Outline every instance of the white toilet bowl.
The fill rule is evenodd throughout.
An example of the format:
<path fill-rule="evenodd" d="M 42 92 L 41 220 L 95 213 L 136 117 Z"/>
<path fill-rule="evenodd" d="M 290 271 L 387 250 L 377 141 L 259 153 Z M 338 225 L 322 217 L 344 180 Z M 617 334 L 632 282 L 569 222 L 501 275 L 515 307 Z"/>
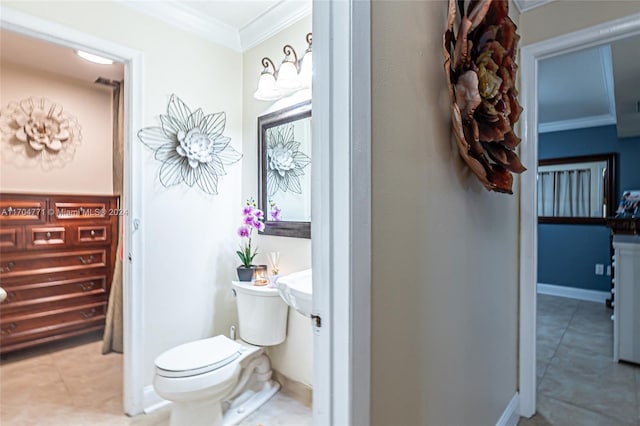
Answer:
<path fill-rule="evenodd" d="M 243 324 L 248 324 L 252 344 L 232 340 L 222 335 L 187 343 L 166 351 L 155 359 L 156 371 L 153 384 L 158 395 L 172 402 L 171 425 L 187 425 L 228 426 L 237 424 L 274 395 L 281 386 L 271 379 L 272 372 L 269 359 L 260 345 L 266 346 L 281 343 L 286 335 L 287 306 L 278 295 L 277 289 L 265 287 L 255 287 L 250 283 L 233 282 L 233 286 L 237 296 L 240 335 L 243 339 Z M 281 336 L 279 340 L 274 340 L 274 335 Z"/>

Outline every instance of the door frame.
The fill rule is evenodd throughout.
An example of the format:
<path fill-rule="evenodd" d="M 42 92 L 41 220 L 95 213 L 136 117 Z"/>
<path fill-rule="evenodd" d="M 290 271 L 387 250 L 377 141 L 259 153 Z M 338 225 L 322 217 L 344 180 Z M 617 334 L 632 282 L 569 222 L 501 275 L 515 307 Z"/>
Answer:
<path fill-rule="evenodd" d="M 142 228 L 138 229 L 142 216 L 141 190 L 142 178 L 142 156 L 140 144 L 135 143 L 135 129 L 142 128 L 143 106 L 143 56 L 141 52 L 89 34 L 0 5 L 0 28 L 38 39 L 74 49 L 85 50 L 121 62 L 125 64 L 124 122 L 123 207 L 129 213 L 125 217 L 124 228 L 123 252 L 130 261 L 123 260 L 123 332 L 124 336 L 123 371 L 123 403 L 126 414 L 137 415 L 144 411 L 144 389 L 143 324 L 144 300 L 143 296 L 144 277 L 141 259 L 137 255 L 133 261 L 133 256 L 143 252 Z"/>
<path fill-rule="evenodd" d="M 522 117 L 522 132 L 526 143 L 521 146 L 521 157 L 523 164 L 528 166 L 529 172 L 522 174 L 520 181 L 520 263 L 519 308 L 520 312 L 519 339 L 519 378 L 520 416 L 531 417 L 536 412 L 536 328 L 537 246 L 537 199 L 536 174 L 538 159 L 538 64 L 540 60 L 607 43 L 624 38 L 640 35 L 640 13 L 628 16 L 522 47 L 521 52 L 521 97 L 524 110 Z"/>
<path fill-rule="evenodd" d="M 370 0 L 327 1 L 313 0 L 314 53 L 313 141 L 312 168 L 312 215 L 313 313 L 321 318 L 321 327 L 314 327 L 313 421 L 319 425 L 369 425 L 370 417 L 371 222 L 371 73 Z"/>

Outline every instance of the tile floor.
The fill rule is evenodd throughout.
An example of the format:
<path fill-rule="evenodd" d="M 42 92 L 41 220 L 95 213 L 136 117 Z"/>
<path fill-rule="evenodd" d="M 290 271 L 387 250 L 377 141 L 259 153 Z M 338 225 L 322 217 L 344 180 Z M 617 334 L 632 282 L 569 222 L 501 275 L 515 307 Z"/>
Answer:
<path fill-rule="evenodd" d="M 101 355 L 101 336 L 92 335 L 69 342 L 4 356 L 0 364 L 0 425 L 5 426 L 32 426 L 36 425 L 59 426 L 163 426 L 169 423 L 169 410 L 165 408 L 150 414 L 131 418 L 123 415 L 122 398 L 122 356 L 114 353 Z M 311 409 L 280 392 L 243 422 L 243 426 L 261 426 L 281 425 L 302 426 L 311 425 Z"/>
<path fill-rule="evenodd" d="M 538 294 L 537 349 L 537 414 L 530 419 L 521 419 L 519 426 L 588 426 L 640 426 L 640 367 L 621 363 L 614 363 L 612 359 L 612 347 L 613 343 L 611 311 L 603 304 Z"/>

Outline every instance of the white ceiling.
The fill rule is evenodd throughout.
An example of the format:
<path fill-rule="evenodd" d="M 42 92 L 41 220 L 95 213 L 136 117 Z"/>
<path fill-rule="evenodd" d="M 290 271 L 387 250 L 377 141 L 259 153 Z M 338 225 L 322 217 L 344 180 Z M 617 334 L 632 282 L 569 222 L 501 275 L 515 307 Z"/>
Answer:
<path fill-rule="evenodd" d="M 199 35 L 209 40 L 238 51 L 244 51 L 256 45 L 311 13 L 311 0 L 224 0 L 202 1 L 177 0 L 161 1 L 140 1 L 116 0 L 129 7 L 179 28 Z M 0 60 L 93 83 L 99 76 L 112 80 L 123 80 L 124 64 L 103 65 L 94 64 L 78 57 L 72 49 L 25 36 L 2 29 L 0 33 Z"/>
<path fill-rule="evenodd" d="M 607 45 L 590 48 L 541 61 L 539 65 L 539 132 L 546 132 L 617 124 L 619 137 L 640 135 L 640 115 L 636 110 L 636 104 L 640 99 L 640 86 L 637 79 L 640 74 L 640 37 L 634 37 Z"/>
<path fill-rule="evenodd" d="M 99 77 L 120 81 L 124 79 L 124 64 L 115 62 L 111 65 L 101 65 L 92 63 L 79 57 L 72 49 L 19 34 L 2 29 L 0 33 L 0 61 L 12 63 L 27 67 L 92 83 Z"/>

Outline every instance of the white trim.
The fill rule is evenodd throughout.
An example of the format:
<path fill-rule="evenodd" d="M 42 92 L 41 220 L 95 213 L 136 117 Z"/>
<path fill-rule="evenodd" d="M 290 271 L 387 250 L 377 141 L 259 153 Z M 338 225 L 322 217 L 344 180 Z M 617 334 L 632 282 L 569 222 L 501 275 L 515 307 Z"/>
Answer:
<path fill-rule="evenodd" d="M 132 237 L 132 223 L 134 219 L 142 218 L 141 191 L 142 162 L 138 144 L 132 143 L 135 139 L 135 129 L 142 128 L 143 106 L 143 56 L 141 52 L 83 32 L 11 9 L 0 4 L 0 27 L 28 36 L 68 47 L 87 51 L 125 63 L 125 79 L 126 83 L 125 104 L 125 129 L 124 200 L 123 207 L 130 212 L 125 226 L 124 245 L 124 253 L 141 253 L 143 237 L 141 231 L 137 232 L 137 239 Z M 143 289 L 144 279 L 141 262 L 130 263 L 125 260 L 123 264 L 124 353 L 123 392 L 123 401 L 125 412 L 131 416 L 143 412 L 143 389 L 144 385 L 142 316 L 144 307 Z"/>
<path fill-rule="evenodd" d="M 201 13 L 189 6 L 185 4 L 173 1 L 169 2 L 120 0 L 115 0 L 120 2 L 124 5 L 138 12 L 154 18 L 172 26 L 199 36 L 208 40 L 239 52 L 242 51 L 239 32 L 236 28 L 212 17 L 206 17 Z"/>
<path fill-rule="evenodd" d="M 505 409 L 498 421 L 497 420 L 496 426 L 516 426 L 520 418 L 519 413 L 519 395 L 517 392 L 512 398 Z"/>
<path fill-rule="evenodd" d="M 640 14 L 634 14 L 629 16 L 523 47 L 521 51 L 521 98 L 524 109 L 522 120 L 523 143 L 521 149 L 521 160 L 530 171 L 522 174 L 520 180 L 520 300 L 519 373 L 520 416 L 529 417 L 535 413 L 536 397 L 535 343 L 536 337 L 537 238 L 536 202 L 537 198 L 536 173 L 538 152 L 537 111 L 538 61 L 542 59 L 640 34 Z"/>
<path fill-rule="evenodd" d="M 163 408 L 171 404 L 171 402 L 160 397 L 156 392 L 153 385 L 148 385 L 144 387 L 144 413 L 149 414 L 153 412 Z"/>
<path fill-rule="evenodd" d="M 313 146 L 312 236 L 313 286 L 321 286 L 322 291 L 314 292 L 313 313 L 322 317 L 322 327 L 315 330 L 313 411 L 315 424 L 358 425 L 370 424 L 370 237 L 370 132 L 371 114 L 370 83 L 370 0 L 329 1 L 315 0 L 313 6 L 313 28 L 324 28 L 314 35 L 314 86 L 313 103 L 314 115 L 313 138 L 324 142 Z"/>
<path fill-rule="evenodd" d="M 603 74 L 605 81 L 605 88 L 607 95 L 609 106 L 609 114 L 617 121 L 617 117 L 614 86 L 614 80 L 611 45 L 606 45 L 600 47 L 600 55 Z"/>
<path fill-rule="evenodd" d="M 539 133 L 545 133 L 569 130 L 604 126 L 609 125 L 616 124 L 615 108 L 612 113 L 595 116 L 586 117 L 582 117 L 574 119 L 541 123 L 539 125 Z"/>
<path fill-rule="evenodd" d="M 272 36 L 303 18 L 310 15 L 312 11 L 312 1 L 303 1 L 287 0 L 279 3 L 243 27 L 239 29 L 239 34 L 241 49 L 243 52 L 254 47 Z M 292 43 L 297 41 L 291 41 Z"/>
<path fill-rule="evenodd" d="M 259 16 L 240 28 L 235 27 L 213 17 L 204 15 L 196 9 L 178 1 L 161 2 L 126 0 L 116 0 L 124 5 L 141 13 L 159 20 L 172 26 L 199 36 L 233 50 L 243 52 L 257 45 L 303 18 L 311 14 L 312 6 L 311 1 L 289 0 L 282 0 Z"/>
<path fill-rule="evenodd" d="M 611 297 L 611 292 L 591 290 L 574 287 L 542 283 L 537 283 L 537 293 L 574 299 L 594 302 L 605 303 L 607 299 Z"/>
<path fill-rule="evenodd" d="M 513 0 L 516 6 L 521 13 L 528 11 L 555 1 L 556 0 Z"/>

